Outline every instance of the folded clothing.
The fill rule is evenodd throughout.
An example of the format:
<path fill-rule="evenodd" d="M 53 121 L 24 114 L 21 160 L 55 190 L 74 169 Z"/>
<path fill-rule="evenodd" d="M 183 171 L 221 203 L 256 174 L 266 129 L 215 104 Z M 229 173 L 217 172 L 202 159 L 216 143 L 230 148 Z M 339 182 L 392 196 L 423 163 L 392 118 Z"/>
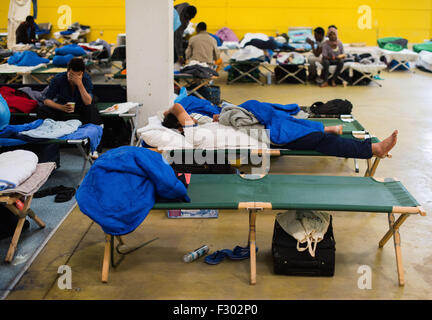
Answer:
<path fill-rule="evenodd" d="M 15 52 L 10 58 L 9 56 L 8 63 L 9 65 L 24 66 L 36 66 L 40 64 L 49 63 L 49 59 L 42 58 L 38 56 L 35 52 L 29 51 L 24 51 L 22 52 Z"/>
<path fill-rule="evenodd" d="M 59 121 L 55 121 L 51 119 L 45 119 L 41 125 L 37 128 L 26 131 L 21 132 L 20 135 L 24 135 L 32 138 L 45 139 L 56 139 L 74 132 L 80 127 L 82 123 L 78 120 Z"/>
<path fill-rule="evenodd" d="M 5 152 L 0 154 L 0 191 L 2 190 L 15 188 L 30 177 L 36 170 L 36 167 L 38 162 L 38 158 L 35 153 L 29 151 L 23 150 L 17 150 L 13 151 Z"/>

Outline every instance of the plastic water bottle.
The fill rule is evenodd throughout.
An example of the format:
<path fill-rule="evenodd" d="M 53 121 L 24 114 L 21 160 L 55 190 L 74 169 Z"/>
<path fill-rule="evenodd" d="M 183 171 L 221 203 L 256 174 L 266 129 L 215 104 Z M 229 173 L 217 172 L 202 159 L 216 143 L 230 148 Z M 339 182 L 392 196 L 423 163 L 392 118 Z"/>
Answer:
<path fill-rule="evenodd" d="M 196 260 L 200 257 L 208 253 L 209 249 L 207 245 L 205 245 L 201 247 L 197 249 L 196 248 L 193 252 L 187 253 L 189 254 L 184 255 L 183 260 L 186 262 L 191 262 Z"/>
<path fill-rule="evenodd" d="M 273 73 L 269 72 L 267 74 L 267 84 L 270 85 L 272 81 L 272 74 Z"/>

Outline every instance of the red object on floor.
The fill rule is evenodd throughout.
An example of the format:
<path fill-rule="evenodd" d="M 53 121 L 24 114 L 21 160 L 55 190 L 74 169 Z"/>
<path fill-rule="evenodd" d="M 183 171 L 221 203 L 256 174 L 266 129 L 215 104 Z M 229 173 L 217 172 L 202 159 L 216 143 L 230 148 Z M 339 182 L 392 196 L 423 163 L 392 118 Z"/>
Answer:
<path fill-rule="evenodd" d="M 11 112 L 18 112 L 29 113 L 35 111 L 38 105 L 38 102 L 29 98 L 25 93 L 6 86 L 2 86 L 4 87 L 0 87 L 0 93 L 6 101 L 8 105 Z"/>

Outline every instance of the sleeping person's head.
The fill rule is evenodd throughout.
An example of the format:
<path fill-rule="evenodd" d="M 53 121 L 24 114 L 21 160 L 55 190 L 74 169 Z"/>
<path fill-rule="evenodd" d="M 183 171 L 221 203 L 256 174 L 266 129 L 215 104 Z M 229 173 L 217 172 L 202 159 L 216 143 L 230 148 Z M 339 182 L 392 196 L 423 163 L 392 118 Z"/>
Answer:
<path fill-rule="evenodd" d="M 171 113 L 167 113 L 169 114 L 165 115 L 164 119 L 162 123 L 163 126 L 168 128 L 171 129 L 175 129 L 179 130 L 183 128 L 182 127 L 176 116 Z"/>

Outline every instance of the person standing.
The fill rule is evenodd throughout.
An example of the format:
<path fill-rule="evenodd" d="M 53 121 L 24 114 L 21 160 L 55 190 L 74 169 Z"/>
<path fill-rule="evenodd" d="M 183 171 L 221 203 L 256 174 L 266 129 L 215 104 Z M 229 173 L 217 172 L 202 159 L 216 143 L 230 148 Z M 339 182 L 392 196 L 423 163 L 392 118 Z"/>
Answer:
<path fill-rule="evenodd" d="M 197 11 L 196 7 L 192 6 L 187 3 L 181 3 L 174 7 L 177 11 L 180 18 L 181 25 L 175 30 L 174 35 L 174 48 L 175 62 L 179 62 L 182 66 L 185 61 L 185 49 L 183 45 L 183 34 L 185 30 L 188 26 L 191 19 L 193 19 L 196 15 Z"/>

